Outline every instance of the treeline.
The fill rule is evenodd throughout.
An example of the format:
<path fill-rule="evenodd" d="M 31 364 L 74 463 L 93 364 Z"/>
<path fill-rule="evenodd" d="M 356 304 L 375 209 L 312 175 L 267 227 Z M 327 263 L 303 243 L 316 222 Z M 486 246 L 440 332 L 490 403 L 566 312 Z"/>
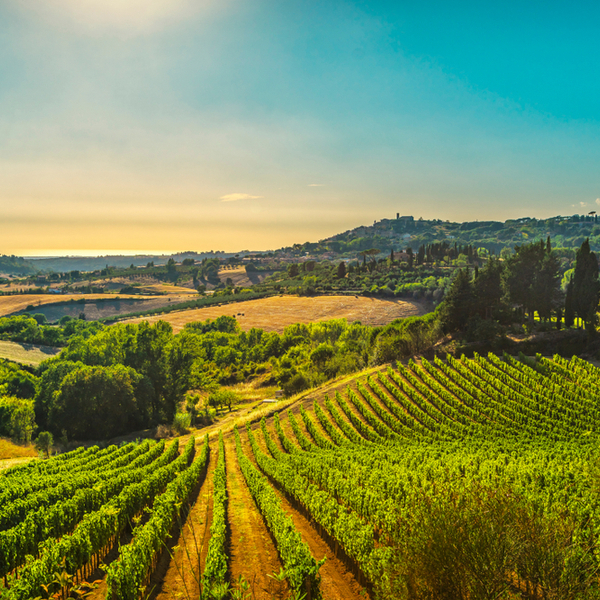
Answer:
<path fill-rule="evenodd" d="M 70 337 L 61 354 L 42 363 L 35 376 L 12 367 L 0 374 L 4 386 L 0 390 L 6 409 L 0 412 L 0 434 L 21 437 L 15 428 L 16 412 L 22 408 L 21 400 L 27 400 L 30 417 L 34 406 L 36 420 L 28 425 L 29 430 L 50 431 L 56 438 L 81 440 L 104 439 L 165 423 L 171 423 L 177 411 L 186 404 L 186 395 L 194 396 L 199 390 L 214 391 L 222 385 L 243 381 L 261 375 L 267 384 L 280 386 L 288 396 L 340 375 L 421 351 L 439 339 L 441 331 L 437 313 L 425 316 L 396 321 L 385 327 L 371 327 L 339 320 L 308 324 L 297 324 L 287 327 L 282 334 L 255 329 L 243 333 L 234 317 L 223 316 L 215 320 L 188 324 L 181 333 L 174 335 L 171 326 L 165 322 L 115 325 L 109 327 L 85 328 Z"/>
<path fill-rule="evenodd" d="M 275 273 L 253 289 L 284 293 L 306 295 L 317 293 L 345 292 L 366 295 L 374 295 L 403 298 L 409 297 L 422 298 L 436 302 L 440 301 L 451 282 L 452 270 L 444 266 L 425 263 L 411 266 L 407 261 L 399 260 L 398 254 L 392 252 L 387 258 L 376 260 L 371 258 L 360 261 L 333 263 L 326 261 L 308 261 L 301 263 L 291 263 L 286 271 Z M 469 264 L 465 256 L 465 264 Z"/>
<path fill-rule="evenodd" d="M 20 442 L 29 442 L 35 429 L 34 398 L 36 394 L 38 378 L 30 371 L 20 366 L 1 359 L 0 364 L 0 436 L 9 437 Z"/>
<path fill-rule="evenodd" d="M 12 255 L 0 255 L 0 273 L 24 275 L 35 273 L 37 270 L 33 263 L 23 258 Z"/>
<path fill-rule="evenodd" d="M 531 324 L 536 318 L 545 322 L 553 321 L 557 328 L 573 326 L 576 318 L 580 318 L 591 333 L 595 330 L 597 318 L 596 313 L 600 296 L 600 285 L 598 281 L 598 260 L 585 239 L 576 255 L 575 268 L 565 274 L 566 290 L 561 289 L 559 273 L 559 262 L 548 237 L 546 242 L 542 241 L 515 247 L 514 252 L 503 260 L 491 258 L 482 269 L 459 269 L 445 298 L 442 314 L 444 325 L 447 331 L 476 330 L 483 321 L 494 322 L 505 324 L 527 320 Z"/>
<path fill-rule="evenodd" d="M 462 245 L 455 242 L 454 244 L 445 241 L 434 243 L 420 245 L 418 251 L 414 257 L 414 261 L 419 265 L 445 260 L 456 260 L 462 255 L 470 263 L 477 263 L 479 259 L 478 253 L 478 249 L 471 244 Z M 413 249 L 410 247 L 406 249 L 409 256 L 408 261 L 409 266 L 413 267 Z"/>
<path fill-rule="evenodd" d="M 0 339 L 23 343 L 44 345 L 57 347 L 64 346 L 74 336 L 89 336 L 103 328 L 102 324 L 98 322 L 88 322 L 66 316 L 61 319 L 58 325 L 49 325 L 46 316 L 42 314 L 24 314 L 22 315 L 0 318 Z"/>

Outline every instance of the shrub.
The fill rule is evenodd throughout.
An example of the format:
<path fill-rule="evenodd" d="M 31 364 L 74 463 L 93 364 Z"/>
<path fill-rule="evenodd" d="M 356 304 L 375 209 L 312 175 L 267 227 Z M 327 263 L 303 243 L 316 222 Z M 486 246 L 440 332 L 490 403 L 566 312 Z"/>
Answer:
<path fill-rule="evenodd" d="M 191 425 L 191 414 L 186 412 L 177 412 L 174 417 L 172 426 L 179 436 L 180 435 L 187 433 L 189 428 Z"/>
<path fill-rule="evenodd" d="M 567 515 L 548 516 L 508 488 L 493 488 L 467 483 L 464 490 L 449 489 L 432 497 L 425 492 L 417 493 L 398 528 L 400 532 L 396 567 L 388 570 L 390 590 L 394 598 L 418 600 L 486 600 L 490 598 L 506 598 L 516 579 L 521 581 L 521 589 L 545 591 L 543 596 L 533 595 L 527 597 L 560 598 L 564 600 L 580 600 L 596 597 L 592 583 L 597 576 L 594 558 L 594 548 L 589 540 L 574 538 L 577 523 Z"/>
<path fill-rule="evenodd" d="M 172 437 L 175 433 L 172 426 L 168 424 L 162 424 L 157 427 L 156 438 L 161 439 Z"/>
<path fill-rule="evenodd" d="M 310 388 L 310 383 L 306 376 L 302 373 L 296 373 L 291 379 L 282 385 L 282 388 L 286 396 L 291 396 L 304 390 Z"/>

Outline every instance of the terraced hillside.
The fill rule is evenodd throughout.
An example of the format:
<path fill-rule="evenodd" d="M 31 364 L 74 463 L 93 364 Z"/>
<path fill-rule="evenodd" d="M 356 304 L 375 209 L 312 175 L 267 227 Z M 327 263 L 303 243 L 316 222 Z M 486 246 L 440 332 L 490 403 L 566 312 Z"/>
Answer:
<path fill-rule="evenodd" d="M 97 580 L 90 598 L 301 598 L 465 598 L 593 598 L 598 597 L 600 506 L 598 435 L 600 431 L 600 370 L 581 359 L 489 357 L 410 362 L 367 373 L 324 393 L 317 392 L 262 421 L 239 426 L 197 444 L 192 437 L 181 453 L 177 441 L 83 450 L 8 470 L 0 479 L 0 567 L 4 580 L 0 598 L 30 598 L 71 589 L 90 590 L 86 581 Z"/>

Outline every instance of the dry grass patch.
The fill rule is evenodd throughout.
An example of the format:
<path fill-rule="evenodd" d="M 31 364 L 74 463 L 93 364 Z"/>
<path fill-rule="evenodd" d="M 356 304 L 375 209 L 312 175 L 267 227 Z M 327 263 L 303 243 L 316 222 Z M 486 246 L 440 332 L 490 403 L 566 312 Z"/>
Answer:
<path fill-rule="evenodd" d="M 127 321 L 136 323 L 145 320 L 152 322 L 163 320 L 171 324 L 175 332 L 180 331 L 187 323 L 216 318 L 223 315 L 236 317 L 242 330 L 247 331 L 254 327 L 281 333 L 286 326 L 295 323 L 307 323 L 332 319 L 344 318 L 351 322 L 360 321 L 364 324 L 374 326 L 387 324 L 395 319 L 421 315 L 429 311 L 424 303 L 406 300 L 372 298 L 360 296 L 318 296 L 312 297 L 276 296 L 268 298 L 168 313 L 145 318 L 137 318 Z"/>
<path fill-rule="evenodd" d="M 37 366 L 43 361 L 57 355 L 62 349 L 52 347 L 6 341 L 0 341 L 0 358 L 8 359 L 14 362 Z"/>
<path fill-rule="evenodd" d="M 9 460 L 25 458 L 36 458 L 38 454 L 32 445 L 22 445 L 13 443 L 12 441 L 6 438 L 0 438 L 0 461 L 4 461 Z"/>
<path fill-rule="evenodd" d="M 218 273 L 219 278 L 224 284 L 229 277 L 232 281 L 234 286 L 239 287 L 248 288 L 255 284 L 263 282 L 268 276 L 272 274 L 272 271 L 256 271 L 249 274 L 246 272 L 245 267 L 238 267 L 231 269 L 225 269 L 221 268 Z"/>

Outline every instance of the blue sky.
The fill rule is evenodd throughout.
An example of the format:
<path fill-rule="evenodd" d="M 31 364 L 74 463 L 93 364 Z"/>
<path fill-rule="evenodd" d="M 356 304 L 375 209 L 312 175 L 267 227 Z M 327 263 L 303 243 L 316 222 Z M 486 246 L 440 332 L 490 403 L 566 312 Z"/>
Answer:
<path fill-rule="evenodd" d="M 399 213 L 452 220 L 499 219 L 589 212 L 600 205 L 599 51 L 600 7 L 589 3 L 356 2 L 197 0 L 4 0 L 0 12 L 0 253 L 33 254 L 65 252 L 267 249 L 320 238 Z"/>

